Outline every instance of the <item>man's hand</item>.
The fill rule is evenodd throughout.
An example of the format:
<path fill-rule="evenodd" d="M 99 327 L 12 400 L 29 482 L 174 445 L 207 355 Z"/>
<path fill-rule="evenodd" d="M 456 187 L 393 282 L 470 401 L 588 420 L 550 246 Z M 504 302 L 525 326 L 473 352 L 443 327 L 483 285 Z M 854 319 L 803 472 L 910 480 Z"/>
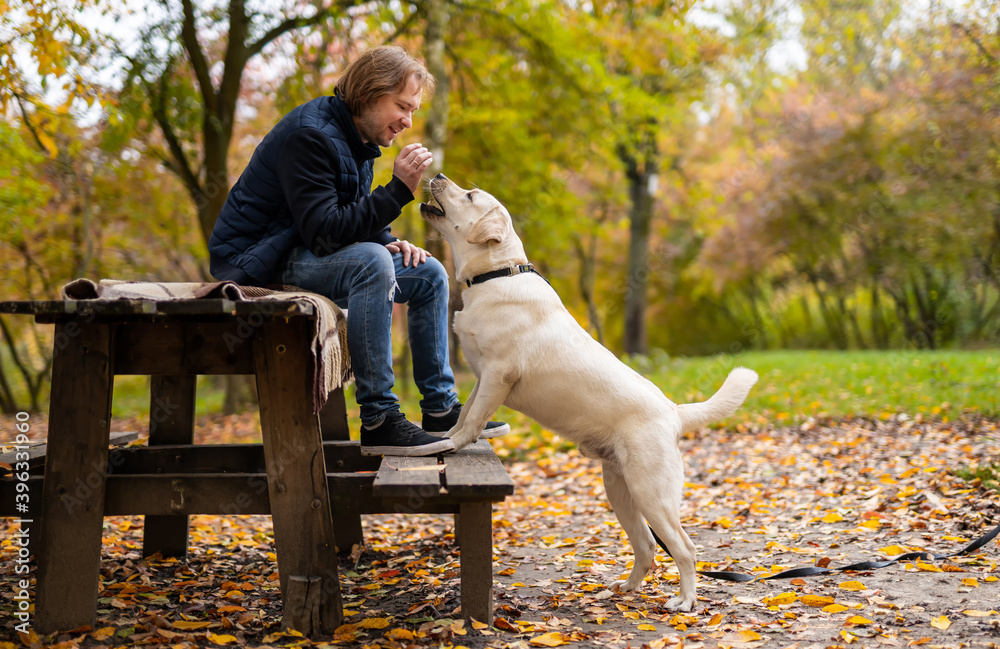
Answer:
<path fill-rule="evenodd" d="M 424 262 L 432 255 L 428 252 L 404 240 L 399 240 L 385 245 L 392 254 L 403 253 L 403 266 L 411 265 L 415 267 L 419 264 Z"/>
<path fill-rule="evenodd" d="M 432 152 L 418 143 L 413 143 L 404 147 L 394 161 L 393 174 L 405 183 L 415 196 L 420 186 L 423 174 L 433 161 Z"/>

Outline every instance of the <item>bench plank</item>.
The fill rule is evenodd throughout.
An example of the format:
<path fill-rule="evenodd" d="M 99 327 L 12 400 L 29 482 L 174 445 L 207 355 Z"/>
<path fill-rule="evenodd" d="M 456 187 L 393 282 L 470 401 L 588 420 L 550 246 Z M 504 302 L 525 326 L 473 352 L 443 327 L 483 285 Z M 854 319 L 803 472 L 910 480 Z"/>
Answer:
<path fill-rule="evenodd" d="M 476 498 L 499 501 L 514 492 L 514 485 L 509 475 L 487 440 L 479 440 L 456 453 L 444 456 L 446 466 L 445 479 L 446 488 L 451 495 L 457 498 Z"/>
<path fill-rule="evenodd" d="M 31 442 L 27 451 L 13 451 L 0 454 L 0 463 L 9 464 L 12 468 L 17 461 L 16 456 L 18 452 L 28 452 L 29 471 L 33 473 L 43 468 L 48 445 L 44 442 Z M 120 432 L 111 432 L 109 443 L 110 447 L 122 446 L 138 439 L 141 434 L 137 431 L 124 431 Z M 0 477 L 12 473 L 6 467 L 0 466 Z M 15 446 L 12 444 L 5 444 L 5 446 Z"/>
<path fill-rule="evenodd" d="M 422 457 L 384 456 L 373 486 L 373 492 L 378 497 L 407 497 L 415 495 L 425 498 L 444 493 L 441 477 L 444 465 L 440 464 L 437 456 Z"/>

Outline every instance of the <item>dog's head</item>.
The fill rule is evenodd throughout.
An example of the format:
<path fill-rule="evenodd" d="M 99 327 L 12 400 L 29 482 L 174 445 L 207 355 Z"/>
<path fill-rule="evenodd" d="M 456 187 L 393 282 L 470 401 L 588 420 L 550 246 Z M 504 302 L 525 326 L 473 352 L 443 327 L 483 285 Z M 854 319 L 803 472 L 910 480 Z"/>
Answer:
<path fill-rule="evenodd" d="M 528 263 L 523 248 L 513 228 L 510 214 L 497 198 L 478 188 L 469 190 L 463 189 L 442 174 L 438 174 L 429 183 L 433 203 L 421 203 L 420 208 L 421 214 L 448 242 L 455 260 L 457 280 L 463 281 L 477 274 L 516 264 Z"/>

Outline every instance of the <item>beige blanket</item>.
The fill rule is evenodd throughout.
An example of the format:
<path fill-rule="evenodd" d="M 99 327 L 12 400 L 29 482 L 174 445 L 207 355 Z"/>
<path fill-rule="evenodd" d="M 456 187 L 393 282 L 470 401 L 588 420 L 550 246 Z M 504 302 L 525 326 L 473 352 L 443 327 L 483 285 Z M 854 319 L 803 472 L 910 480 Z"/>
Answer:
<path fill-rule="evenodd" d="M 349 382 L 352 378 L 347 343 L 346 313 L 330 300 L 320 295 L 303 291 L 295 287 L 285 286 L 280 291 L 251 286 L 241 286 L 231 282 L 197 283 L 172 283 L 134 282 L 106 279 L 96 283 L 87 279 L 77 279 L 62 288 L 63 299 L 82 300 L 154 300 L 158 301 L 191 299 L 268 300 L 295 301 L 310 304 L 317 315 L 311 348 L 315 371 L 313 397 L 314 408 L 317 413 L 326 402 L 329 392 Z"/>

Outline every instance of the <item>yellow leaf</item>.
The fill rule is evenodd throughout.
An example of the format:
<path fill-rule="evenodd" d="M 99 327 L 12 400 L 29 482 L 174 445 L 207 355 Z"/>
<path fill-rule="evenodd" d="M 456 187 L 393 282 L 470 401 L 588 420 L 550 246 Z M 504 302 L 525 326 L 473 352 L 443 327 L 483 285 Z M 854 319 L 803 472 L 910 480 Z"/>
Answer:
<path fill-rule="evenodd" d="M 839 522 L 845 520 L 839 513 L 835 512 L 828 512 L 821 520 L 825 523 L 834 523 Z"/>
<path fill-rule="evenodd" d="M 848 607 L 844 606 L 840 604 L 832 604 L 822 608 L 823 611 L 829 613 L 837 613 L 849 610 Z"/>
<path fill-rule="evenodd" d="M 872 621 L 859 615 L 854 615 L 847 619 L 847 623 L 858 625 L 864 625 L 871 624 Z"/>
<path fill-rule="evenodd" d="M 414 634 L 409 630 L 401 628 L 396 628 L 389 631 L 385 634 L 385 637 L 391 640 L 396 640 L 400 641 L 405 640 L 414 640 Z"/>
<path fill-rule="evenodd" d="M 805 595 L 801 598 L 801 602 L 807 606 L 821 608 L 834 603 L 834 599 L 831 597 L 815 595 Z"/>
<path fill-rule="evenodd" d="M 216 644 L 224 645 L 238 641 L 237 637 L 230 635 L 218 635 L 210 632 L 206 635 L 210 641 Z"/>
<path fill-rule="evenodd" d="M 843 629 L 840 633 L 841 637 L 843 637 L 847 644 L 851 644 L 859 637 Z"/>
<path fill-rule="evenodd" d="M 207 621 L 190 621 L 182 620 L 171 623 L 174 628 L 185 630 L 195 630 L 207 627 L 211 624 Z"/>
<path fill-rule="evenodd" d="M 933 572 L 943 572 L 942 569 L 932 564 L 922 562 L 918 560 L 916 563 L 917 568 L 922 571 Z"/>
<path fill-rule="evenodd" d="M 623 612 L 623 616 L 628 619 L 638 620 L 642 617 L 640 613 L 636 611 L 628 611 L 624 613 Z"/>
<path fill-rule="evenodd" d="M 931 619 L 931 626 L 932 626 L 941 630 L 947 630 L 951 626 L 951 622 L 947 616 L 942 615 L 942 616 L 935 618 Z"/>
<path fill-rule="evenodd" d="M 761 635 L 755 631 L 751 630 L 740 630 L 737 634 L 742 642 L 752 642 L 757 641 L 762 639 Z"/>
<path fill-rule="evenodd" d="M 965 578 L 960 582 L 965 586 L 973 588 L 979 588 L 978 580 L 975 578 Z"/>
<path fill-rule="evenodd" d="M 862 591 L 867 589 L 860 581 L 847 581 L 839 584 L 839 588 L 843 590 L 854 591 Z"/>
<path fill-rule="evenodd" d="M 794 603 L 798 598 L 797 594 L 793 592 L 786 592 L 769 598 L 765 598 L 763 603 L 767 606 L 776 606 Z"/>
<path fill-rule="evenodd" d="M 713 616 L 707 624 L 708 627 L 718 626 L 721 623 L 725 616 L 726 615 L 718 613 Z"/>
<path fill-rule="evenodd" d="M 94 639 L 99 641 L 103 641 L 114 635 L 116 631 L 116 627 L 109 626 L 98 629 L 90 634 Z"/>
<path fill-rule="evenodd" d="M 871 529 L 875 530 L 879 529 L 881 524 L 879 520 L 875 519 L 870 519 L 860 524 L 859 526 L 867 529 Z"/>
<path fill-rule="evenodd" d="M 896 544 L 887 547 L 880 550 L 880 553 L 891 557 L 900 555 L 911 551 L 907 547 L 900 545 Z"/>
<path fill-rule="evenodd" d="M 489 628 L 489 625 L 478 621 L 479 620 L 471 619 L 471 624 L 474 630 L 481 630 Z"/>
<path fill-rule="evenodd" d="M 650 624 L 641 624 L 636 627 L 640 630 L 647 631 L 656 631 L 656 627 L 654 625 Z"/>
<path fill-rule="evenodd" d="M 223 606 L 218 609 L 217 608 L 217 612 L 223 613 L 240 612 L 245 612 L 247 609 L 241 606 L 231 605 L 226 605 L 228 606 Z"/>
<path fill-rule="evenodd" d="M 558 632 L 549 632 L 530 639 L 529 643 L 536 646 L 555 647 L 568 644 L 566 637 L 562 634 Z"/>
<path fill-rule="evenodd" d="M 382 629 L 388 627 L 390 623 L 389 619 L 373 617 L 371 618 L 367 618 L 356 624 L 358 627 L 368 629 Z"/>
<path fill-rule="evenodd" d="M 988 611 L 974 610 L 964 610 L 963 614 L 970 617 L 987 617 L 991 615 L 997 614 L 997 611 L 992 610 Z"/>
<path fill-rule="evenodd" d="M 1000 580 L 1000 577 L 997 577 L 992 575 L 987 577 L 986 578 L 985 576 L 984 581 L 989 582 L 995 582 L 999 580 Z"/>

